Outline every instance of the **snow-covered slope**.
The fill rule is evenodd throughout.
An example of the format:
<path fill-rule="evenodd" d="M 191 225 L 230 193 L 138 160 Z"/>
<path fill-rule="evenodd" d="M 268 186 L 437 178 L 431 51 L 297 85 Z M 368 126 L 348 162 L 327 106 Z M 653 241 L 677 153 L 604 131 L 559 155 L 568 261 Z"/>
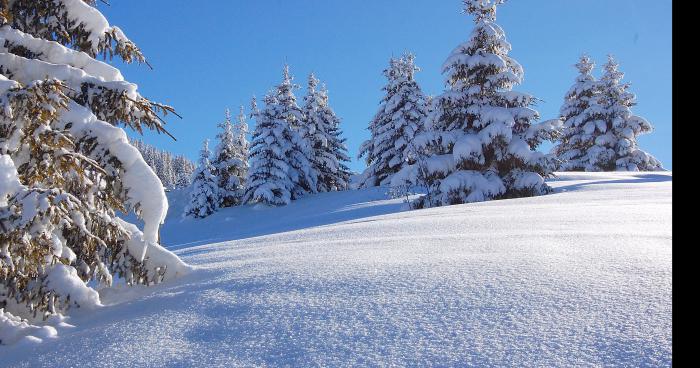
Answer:
<path fill-rule="evenodd" d="M 277 366 L 468 366 L 671 366 L 671 208 L 672 174 L 604 173 L 599 174 L 565 174 L 550 183 L 558 189 L 555 194 L 534 198 L 498 201 L 405 212 L 399 200 L 380 200 L 384 193 L 380 189 L 314 196 L 280 209 L 232 208 L 200 222 L 171 218 L 161 234 L 185 261 L 202 268 L 183 279 L 148 288 L 102 292 L 108 307 L 76 314 L 66 321 L 79 327 L 58 329 L 58 338 L 0 348 L 0 367 L 98 366 L 102 367 Z M 237 240 L 199 246 L 185 245 L 203 239 Z"/>

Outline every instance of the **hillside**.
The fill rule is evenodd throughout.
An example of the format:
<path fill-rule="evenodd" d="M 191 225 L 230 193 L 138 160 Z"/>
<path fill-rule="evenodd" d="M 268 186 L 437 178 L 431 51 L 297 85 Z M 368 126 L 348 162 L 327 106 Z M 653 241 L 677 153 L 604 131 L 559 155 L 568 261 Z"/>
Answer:
<path fill-rule="evenodd" d="M 303 199 L 285 208 L 244 207 L 225 210 L 205 220 L 181 220 L 184 193 L 172 192 L 170 217 L 161 234 L 163 242 L 187 262 L 200 268 L 189 277 L 150 288 L 101 291 L 106 306 L 95 311 L 78 311 L 65 322 L 79 327 L 60 327 L 57 337 L 0 348 L 0 367 L 50 367 L 75 365 L 160 367 L 289 365 L 296 366 L 371 366 L 375 365 L 464 366 L 585 366 L 590 365 L 671 366 L 672 177 L 670 173 L 603 173 L 595 174 L 562 174 L 550 183 L 557 193 L 541 197 L 470 204 L 407 212 L 401 200 L 387 200 L 383 189 L 324 194 Z"/>

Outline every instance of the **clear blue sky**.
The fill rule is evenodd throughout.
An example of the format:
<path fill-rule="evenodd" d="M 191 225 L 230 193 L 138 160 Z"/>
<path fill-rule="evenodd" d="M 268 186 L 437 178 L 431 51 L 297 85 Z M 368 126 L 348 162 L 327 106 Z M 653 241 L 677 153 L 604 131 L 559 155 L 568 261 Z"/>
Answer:
<path fill-rule="evenodd" d="M 450 51 L 469 36 L 473 21 L 461 12 L 461 0 L 210 0 L 197 2 L 181 0 L 113 0 L 110 7 L 100 5 L 110 22 L 121 27 L 142 49 L 156 70 L 152 71 L 145 66 L 129 66 L 122 69 L 128 80 L 138 83 L 143 96 L 174 106 L 185 119 L 169 118 L 167 127 L 179 140 L 174 142 L 165 136 L 147 134 L 145 140 L 157 146 L 195 159 L 203 138 L 214 138 L 226 107 L 236 111 L 241 104 L 248 106 L 252 94 L 260 97 L 281 78 L 283 64 L 288 61 L 298 84 L 304 87 L 308 73 L 313 72 L 329 86 L 332 107 L 341 118 L 351 155 L 355 156 L 362 141 L 368 138 L 367 125 L 377 109 L 385 80 L 381 73 L 391 56 L 412 50 L 422 71 L 416 76 L 427 94 L 438 95 L 445 85 L 439 68 Z M 667 168 L 672 168 L 672 66 L 671 0 L 511 0 L 499 8 L 498 23 L 504 28 L 513 48 L 511 54 L 525 68 L 525 83 L 516 89 L 531 93 L 543 100 L 537 107 L 544 119 L 556 117 L 564 95 L 577 75 L 573 65 L 582 52 L 587 52 L 601 65 L 609 52 L 616 56 L 639 101 L 633 112 L 648 119 L 655 127 L 655 132 L 640 138 L 641 147 L 661 160 Z M 355 160 L 350 168 L 360 171 L 365 163 Z M 302 88 L 297 95 L 301 104 Z M 540 149 L 549 150 L 550 144 Z"/>

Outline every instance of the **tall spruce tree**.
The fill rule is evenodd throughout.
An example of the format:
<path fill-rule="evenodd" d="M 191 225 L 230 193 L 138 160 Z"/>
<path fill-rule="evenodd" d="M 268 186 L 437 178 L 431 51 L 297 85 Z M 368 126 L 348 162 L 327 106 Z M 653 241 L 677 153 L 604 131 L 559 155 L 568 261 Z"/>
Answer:
<path fill-rule="evenodd" d="M 246 180 L 249 167 L 248 161 L 250 144 L 247 137 L 249 132 L 249 129 L 245 112 L 244 107 L 241 105 L 234 127 L 234 142 L 236 162 L 232 171 L 238 182 L 238 203 L 241 204 L 245 189 L 245 180 Z"/>
<path fill-rule="evenodd" d="M 265 98 L 264 110 L 256 112 L 257 106 L 253 99 L 252 113 L 257 121 L 250 149 L 250 165 L 244 201 L 255 203 L 260 202 L 271 205 L 286 205 L 292 200 L 297 199 L 306 194 L 316 192 L 318 175 L 313 168 L 311 161 L 312 152 L 309 135 L 309 129 L 304 124 L 303 112 L 297 104 L 293 90 L 298 87 L 292 83 L 289 67 L 285 64 L 282 83 L 276 86 Z"/>
<path fill-rule="evenodd" d="M 276 103 L 272 106 L 266 106 L 273 114 L 274 119 L 281 120 L 281 124 L 286 124 L 289 128 L 287 156 L 287 162 L 289 166 L 289 175 L 294 185 L 291 194 L 293 199 L 297 199 L 309 193 L 317 192 L 318 173 L 311 163 L 313 154 L 310 131 L 310 127 L 305 125 L 303 112 L 298 105 L 294 91 L 298 86 L 293 83 L 293 78 L 290 73 L 289 66 L 285 65 L 283 72 L 283 82 L 276 87 Z"/>
<path fill-rule="evenodd" d="M 595 144 L 596 137 L 605 132 L 605 128 L 600 129 L 596 116 L 592 113 L 596 108 L 600 95 L 599 90 L 600 86 L 592 74 L 594 63 L 587 55 L 583 55 L 575 66 L 579 72 L 574 84 L 566 94 L 560 112 L 560 118 L 563 123 L 561 136 L 557 144 L 552 151 L 558 161 L 558 169 L 562 171 L 582 171 L 591 169 L 588 152 Z"/>
<path fill-rule="evenodd" d="M 346 143 L 347 139 L 343 137 L 343 132 L 340 127 L 341 119 L 337 117 L 333 109 L 330 107 L 328 90 L 325 84 L 322 84 L 320 91 L 321 98 L 323 102 L 322 107 L 323 113 L 331 123 L 329 127 L 328 135 L 330 143 L 328 145 L 333 153 L 335 160 L 338 164 L 338 169 L 334 172 L 324 178 L 326 189 L 339 191 L 348 189 L 350 185 L 350 178 L 352 174 L 348 165 L 350 158 Z"/>
<path fill-rule="evenodd" d="M 599 133 L 595 139 L 595 145 L 588 150 L 588 164 L 585 170 L 592 171 L 652 171 L 663 170 L 662 164 L 654 157 L 638 148 L 637 137 L 652 131 L 652 125 L 643 118 L 632 114 L 631 107 L 636 105 L 636 96 L 628 91 L 629 83 L 621 83 L 624 74 L 618 70 L 619 65 L 611 55 L 604 67 L 604 73 L 599 82 L 600 93 L 597 106 L 591 106 L 591 114 L 596 120 L 595 125 L 591 124 L 584 127 L 584 133 L 589 134 Z"/>
<path fill-rule="evenodd" d="M 341 137 L 342 133 L 339 126 L 340 120 L 329 106 L 327 88 L 318 89 L 319 80 L 311 73 L 308 80 L 307 94 L 304 99 L 304 123 L 312 148 L 311 162 L 313 169 L 318 175 L 317 190 L 321 192 L 337 191 L 347 189 L 350 175 L 348 167 L 345 163 L 349 161 L 345 140 Z"/>
<path fill-rule="evenodd" d="M 249 167 L 244 198 L 244 202 L 251 203 L 260 203 L 279 206 L 289 204 L 292 198 L 291 192 L 294 188 L 294 184 L 290 178 L 289 173 L 290 167 L 287 162 L 287 154 L 291 145 L 291 128 L 285 120 L 277 118 L 274 108 L 277 104 L 276 95 L 271 91 L 264 99 L 265 107 L 259 111 L 256 104 L 251 113 L 254 117 L 256 124 L 253 132 L 249 155 Z"/>
<path fill-rule="evenodd" d="M 430 131 L 418 139 L 419 148 L 427 149 L 429 156 L 421 161 L 419 170 L 428 187 L 428 193 L 416 203 L 418 207 L 446 205 L 494 199 L 546 194 L 549 190 L 543 178 L 551 173 L 549 162 L 543 154 L 533 151 L 541 142 L 556 136 L 556 123 L 533 124 L 539 117 L 537 111 L 531 108 L 535 100 L 531 95 L 511 90 L 523 80 L 523 67 L 507 55 L 512 47 L 507 41 L 503 29 L 495 23 L 497 6 L 504 0 L 464 0 L 465 12 L 475 17 L 475 26 L 468 41 L 456 47 L 443 65 L 448 90 L 433 99 L 432 111 L 426 122 Z"/>
<path fill-rule="evenodd" d="M 166 215 L 168 206 L 163 187 L 158 178 L 131 144 L 121 127 L 127 126 L 140 133 L 144 128 L 166 133 L 160 114 L 172 112 L 172 108 L 150 101 L 140 95 L 135 84 L 126 81 L 117 68 L 97 60 L 98 56 L 119 58 L 126 63 L 145 62 L 145 57 L 118 27 L 111 26 L 92 0 L 77 1 L 59 0 L 47 1 L 0 1 L 0 162 L 0 176 L 7 184 L 0 187 L 0 308 L 24 318 L 44 317 L 77 306 L 89 308 L 99 304 L 99 297 L 92 284 L 110 285 L 115 275 L 128 284 L 152 284 L 188 272 L 188 267 L 173 254 L 158 245 L 158 230 Z M 143 231 L 116 216 L 116 211 L 136 213 L 145 222 Z"/>
<path fill-rule="evenodd" d="M 185 209 L 185 216 L 195 218 L 205 218 L 217 211 L 221 202 L 217 178 L 214 174 L 215 169 L 210 162 L 211 153 L 208 144 L 208 140 L 205 139 L 200 155 L 197 168 L 194 173 L 190 190 L 190 202 Z"/>
<path fill-rule="evenodd" d="M 413 143 L 417 134 L 424 130 L 424 122 L 428 109 L 425 96 L 414 77 L 415 72 L 419 70 L 415 65 L 413 54 L 407 54 L 398 59 L 391 58 L 389 68 L 383 72 L 389 81 L 384 88 L 385 93 L 378 111 L 368 127 L 371 133 L 370 139 L 361 145 L 359 157 L 364 157 L 368 166 L 361 178 L 360 187 L 368 187 L 389 184 L 393 175 L 397 173 L 404 168 L 415 163 L 417 158 Z"/>
<path fill-rule="evenodd" d="M 225 120 L 219 126 L 222 130 L 217 136 L 219 142 L 215 149 L 213 162 L 214 172 L 217 178 L 220 200 L 219 207 L 224 208 L 240 204 L 243 193 L 243 181 L 240 179 L 244 178 L 246 162 L 247 158 L 241 156 L 240 147 L 238 146 L 240 138 L 234 128 L 231 118 L 230 110 L 226 109 L 225 114 Z"/>

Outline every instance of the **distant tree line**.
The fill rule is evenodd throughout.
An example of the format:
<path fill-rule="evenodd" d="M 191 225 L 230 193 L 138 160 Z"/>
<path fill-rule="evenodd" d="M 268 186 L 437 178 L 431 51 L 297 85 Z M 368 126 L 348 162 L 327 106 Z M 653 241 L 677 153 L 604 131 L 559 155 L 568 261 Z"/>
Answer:
<path fill-rule="evenodd" d="M 131 144 L 138 149 L 146 163 L 152 168 L 166 189 L 181 189 L 189 187 L 191 183 L 191 178 L 196 166 L 194 163 L 182 155 L 175 155 L 170 152 L 159 149 L 151 145 L 145 143 L 139 139 L 132 139 Z"/>

